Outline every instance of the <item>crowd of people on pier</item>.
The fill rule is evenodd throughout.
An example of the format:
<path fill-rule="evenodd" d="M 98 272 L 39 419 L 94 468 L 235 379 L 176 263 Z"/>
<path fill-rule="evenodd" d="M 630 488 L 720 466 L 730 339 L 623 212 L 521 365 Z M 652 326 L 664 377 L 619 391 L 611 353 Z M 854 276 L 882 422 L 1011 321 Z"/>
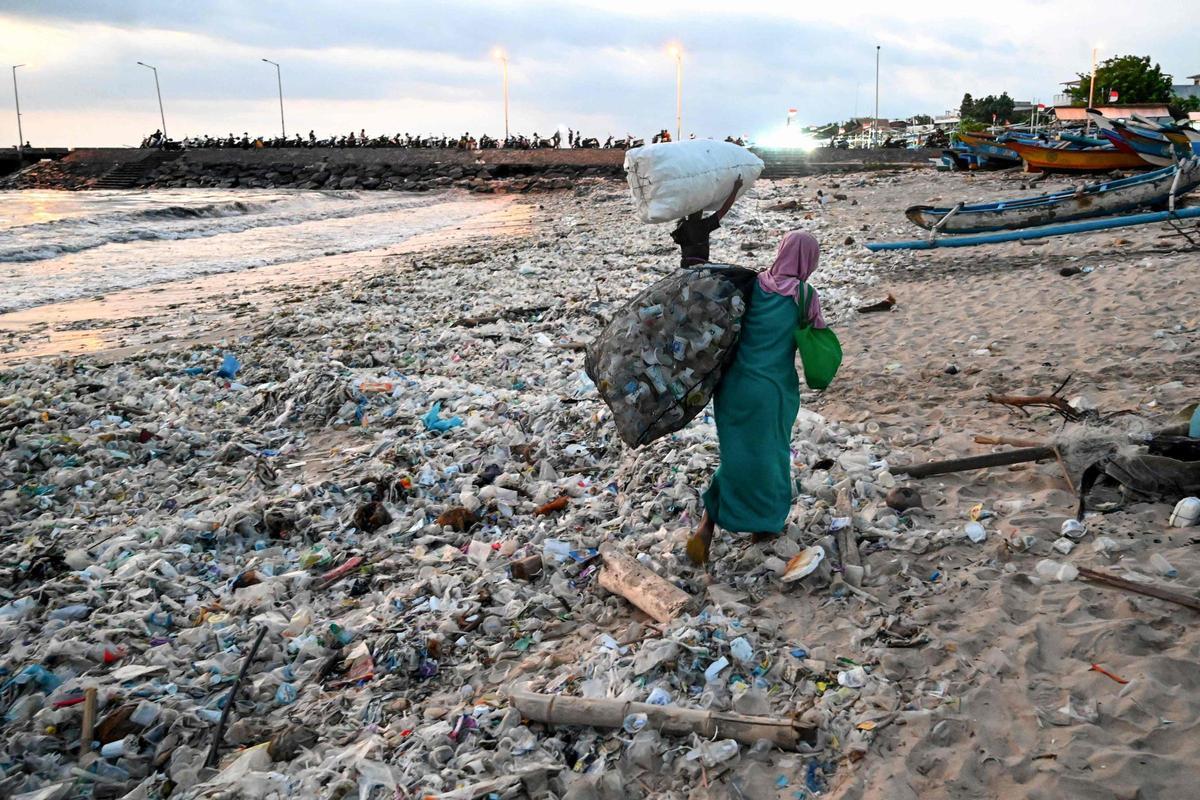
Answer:
<path fill-rule="evenodd" d="M 573 148 L 584 149 L 628 149 L 645 145 L 645 140 L 629 134 L 619 140 L 610 134 L 603 142 L 595 137 L 585 138 L 581 132 L 568 128 L 565 137 L 560 130 L 545 138 L 535 131 L 529 136 L 518 134 L 499 139 L 483 134 L 477 138 L 468 131 L 457 137 L 444 135 L 424 137 L 406 132 L 387 135 L 369 136 L 365 130 L 320 139 L 311 129 L 305 137 L 298 133 L 291 137 L 252 136 L 247 132 L 214 137 L 209 135 L 190 136 L 178 141 L 167 139 L 160 129 L 142 140 L 141 147 L 173 150 L 203 148 L 247 149 L 318 148 L 396 148 L 469 150 L 516 149 L 520 150 Z M 664 129 L 653 137 L 653 143 L 670 142 L 673 138 L 668 130 Z M 742 138 L 726 137 L 725 141 L 745 145 Z"/>
<path fill-rule="evenodd" d="M 595 137 L 585 138 L 581 132 L 568 128 L 566 135 L 558 130 L 546 138 L 534 132 L 530 135 L 517 134 L 500 139 L 483 134 L 477 137 L 466 131 L 461 136 L 425 136 L 402 133 L 369 136 L 364 128 L 359 131 L 325 138 L 318 137 L 312 129 L 305 137 L 298 133 L 291 137 L 251 136 L 248 131 L 238 135 L 231 132 L 225 136 L 190 136 L 178 141 L 167 139 L 159 129 L 143 140 L 140 146 L 148 148 L 179 149 L 206 148 L 247 149 L 280 148 L 399 148 L 422 149 L 485 150 L 502 148 L 523 150 L 572 148 L 587 149 L 627 149 L 643 145 L 645 141 L 628 133 L 622 140 L 609 135 L 603 142 Z"/>

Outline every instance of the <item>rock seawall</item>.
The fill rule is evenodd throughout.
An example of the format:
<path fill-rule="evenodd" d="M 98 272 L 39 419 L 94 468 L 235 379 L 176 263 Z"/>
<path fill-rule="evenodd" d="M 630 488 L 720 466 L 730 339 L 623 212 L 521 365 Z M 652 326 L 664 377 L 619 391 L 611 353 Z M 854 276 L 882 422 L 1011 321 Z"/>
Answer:
<path fill-rule="evenodd" d="M 546 190 L 570 187 L 576 179 L 623 177 L 623 150 L 482 151 L 369 149 L 357 150 L 316 149 L 248 150 L 192 150 L 176 153 L 142 150 L 77 150 L 58 162 L 45 164 L 0 183 L 3 188 L 48 188 L 78 190 L 96 188 L 271 188 L 422 191 L 453 186 L 478 192 Z M 120 175 L 125 183 L 113 186 L 113 175 Z"/>
<path fill-rule="evenodd" d="M 595 149 L 458 151 L 387 148 L 341 149 L 210 149 L 164 152 L 155 149 L 76 149 L 60 160 L 41 164 L 0 181 L 0 188 L 17 189 L 266 188 L 423 191 L 452 186 L 479 192 L 547 190 L 567 188 L 580 178 L 623 178 L 624 151 Z M 927 166 L 934 150 L 837 150 L 824 148 L 809 152 L 790 150 L 754 150 L 766 162 L 765 179 L 878 169 L 901 169 Z"/>

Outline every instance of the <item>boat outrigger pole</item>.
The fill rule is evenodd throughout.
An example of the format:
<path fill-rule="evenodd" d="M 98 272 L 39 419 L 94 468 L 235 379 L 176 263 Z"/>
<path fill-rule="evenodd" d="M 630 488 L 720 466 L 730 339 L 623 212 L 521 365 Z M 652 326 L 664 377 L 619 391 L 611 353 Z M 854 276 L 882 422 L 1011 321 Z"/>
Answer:
<path fill-rule="evenodd" d="M 870 251 L 903 250 L 923 250 L 952 247 L 966 247 L 1022 240 L 1028 240 L 1164 222 L 1171 222 L 1193 218 L 1200 218 L 1200 207 L 1086 220 L 1048 226 L 976 235 L 965 235 L 896 242 L 873 242 L 865 245 Z"/>

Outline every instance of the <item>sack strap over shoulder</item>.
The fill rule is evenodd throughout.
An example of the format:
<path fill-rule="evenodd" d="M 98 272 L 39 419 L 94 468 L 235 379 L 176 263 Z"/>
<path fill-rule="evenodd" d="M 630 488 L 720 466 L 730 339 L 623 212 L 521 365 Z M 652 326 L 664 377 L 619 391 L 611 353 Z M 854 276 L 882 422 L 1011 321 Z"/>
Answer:
<path fill-rule="evenodd" d="M 804 330 L 812 325 L 809 316 L 813 289 L 805 282 L 801 282 L 798 294 L 798 320 L 797 327 Z"/>

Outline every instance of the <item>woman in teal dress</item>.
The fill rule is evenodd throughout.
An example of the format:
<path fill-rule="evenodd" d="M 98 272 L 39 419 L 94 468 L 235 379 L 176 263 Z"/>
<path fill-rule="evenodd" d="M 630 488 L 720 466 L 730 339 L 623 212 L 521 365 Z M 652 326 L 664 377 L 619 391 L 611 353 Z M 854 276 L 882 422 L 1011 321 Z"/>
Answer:
<path fill-rule="evenodd" d="M 802 285 L 817 268 L 820 244 L 809 232 L 792 231 L 783 238 L 774 265 L 757 277 L 743 322 L 737 353 L 715 394 L 714 404 L 721 463 L 703 497 L 705 509 L 700 525 L 687 542 L 687 554 L 696 563 L 706 563 L 716 526 L 728 531 L 753 533 L 758 538 L 778 534 L 784 529 L 792 498 L 790 438 L 800 404 L 794 332 L 799 320 L 798 298 Z M 813 292 L 806 314 L 814 327 L 826 328 L 817 294 Z"/>

